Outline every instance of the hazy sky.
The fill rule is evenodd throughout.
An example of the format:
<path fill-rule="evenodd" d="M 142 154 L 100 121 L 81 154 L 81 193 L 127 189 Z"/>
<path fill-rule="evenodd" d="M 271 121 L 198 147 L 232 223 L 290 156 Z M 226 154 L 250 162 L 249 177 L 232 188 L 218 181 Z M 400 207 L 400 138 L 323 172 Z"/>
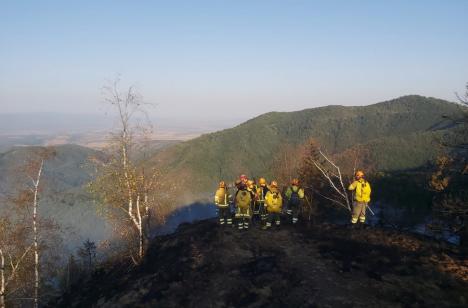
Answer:
<path fill-rule="evenodd" d="M 86 113 L 102 112 L 101 88 L 105 81 L 121 73 L 124 85 L 135 84 L 147 101 L 159 104 L 155 110 L 161 117 L 246 118 L 273 110 L 294 110 L 329 104 L 357 105 L 377 102 L 408 94 L 418 94 L 454 100 L 454 91 L 462 91 L 468 79 L 468 1 L 240 1 L 13 1 L 0 1 L 0 98 L 1 112 L 51 111 Z"/>

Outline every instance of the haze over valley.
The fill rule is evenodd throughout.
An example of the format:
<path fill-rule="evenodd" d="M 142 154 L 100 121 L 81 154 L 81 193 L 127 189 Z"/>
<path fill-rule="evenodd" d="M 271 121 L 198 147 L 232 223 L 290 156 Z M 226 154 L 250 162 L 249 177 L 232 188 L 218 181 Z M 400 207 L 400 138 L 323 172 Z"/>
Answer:
<path fill-rule="evenodd" d="M 468 307 L 468 1 L 402 1 L 247 0 L 115 1 L 5 0 L 0 8 L 0 308 L 149 307 Z"/>

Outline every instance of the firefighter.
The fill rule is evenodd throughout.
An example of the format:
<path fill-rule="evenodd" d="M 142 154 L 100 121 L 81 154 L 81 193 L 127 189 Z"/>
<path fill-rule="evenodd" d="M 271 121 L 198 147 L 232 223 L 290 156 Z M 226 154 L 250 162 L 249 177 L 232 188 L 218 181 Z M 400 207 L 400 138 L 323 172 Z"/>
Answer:
<path fill-rule="evenodd" d="M 254 214 L 253 213 L 255 202 L 257 198 L 256 185 L 255 181 L 253 180 L 248 180 L 247 183 L 247 189 L 251 195 L 251 199 L 250 208 L 251 218 L 252 218 Z"/>
<path fill-rule="evenodd" d="M 370 201 L 371 191 L 371 187 L 369 182 L 365 180 L 364 172 L 359 170 L 355 175 L 355 180 L 347 189 L 351 191 L 354 191 L 354 195 L 353 208 L 351 220 L 352 225 L 355 225 L 358 221 L 364 225 L 366 218 L 366 209 Z"/>
<path fill-rule="evenodd" d="M 248 178 L 245 174 L 241 174 L 239 178 L 239 179 L 241 182 L 243 184 L 247 186 L 248 182 Z"/>
<path fill-rule="evenodd" d="M 285 196 L 288 201 L 288 209 L 287 211 L 288 215 L 292 215 L 292 223 L 295 224 L 297 223 L 301 206 L 304 199 L 304 192 L 303 188 L 300 187 L 299 183 L 299 179 L 295 178 L 291 181 L 291 186 L 288 187 L 285 193 Z"/>
<path fill-rule="evenodd" d="M 249 228 L 249 223 L 251 216 L 251 209 L 252 195 L 248 190 L 247 186 L 241 179 L 237 185 L 238 189 L 235 196 L 235 202 L 236 212 L 235 216 L 238 224 L 238 229 L 240 230 Z"/>
<path fill-rule="evenodd" d="M 267 218 L 267 213 L 265 207 L 265 197 L 269 189 L 267 185 L 266 179 L 262 177 L 258 181 L 257 193 L 256 195 L 257 197 L 254 206 L 253 214 L 258 216 L 259 216 L 262 222 L 265 222 Z"/>
<path fill-rule="evenodd" d="M 280 226 L 280 216 L 282 209 L 282 197 L 280 192 L 278 189 L 278 185 L 276 181 L 272 181 L 270 185 L 269 190 L 265 197 L 265 204 L 268 215 L 268 219 L 264 228 L 267 229 L 271 227 L 273 223 L 277 226 Z"/>
<path fill-rule="evenodd" d="M 229 201 L 231 197 L 229 193 L 228 189 L 224 181 L 221 181 L 217 190 L 215 194 L 215 203 L 218 209 L 219 224 L 222 225 L 232 225 L 232 219 L 229 206 Z"/>

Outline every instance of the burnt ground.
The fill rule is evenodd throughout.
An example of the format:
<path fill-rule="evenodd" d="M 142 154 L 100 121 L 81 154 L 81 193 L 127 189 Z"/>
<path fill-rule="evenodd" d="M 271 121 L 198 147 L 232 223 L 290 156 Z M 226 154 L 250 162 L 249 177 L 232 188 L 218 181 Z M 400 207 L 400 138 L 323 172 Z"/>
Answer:
<path fill-rule="evenodd" d="M 74 288 L 72 294 L 66 294 L 50 306 L 59 307 L 291 307 L 468 307 L 468 261 L 459 255 L 455 246 L 418 236 L 382 229 L 351 230 L 343 226 L 325 224 L 312 227 L 283 225 L 278 229 L 263 231 L 255 228 L 241 232 L 232 228 L 218 226 L 212 219 L 196 223 L 183 225 L 173 234 L 156 238 L 150 246 L 143 264 L 135 268 L 118 264 L 106 269 L 101 269 L 85 284 Z"/>

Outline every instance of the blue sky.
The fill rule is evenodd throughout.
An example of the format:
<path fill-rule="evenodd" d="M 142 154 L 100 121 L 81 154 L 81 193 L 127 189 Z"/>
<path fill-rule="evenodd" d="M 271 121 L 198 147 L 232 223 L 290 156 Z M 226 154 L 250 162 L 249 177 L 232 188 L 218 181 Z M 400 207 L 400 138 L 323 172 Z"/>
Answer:
<path fill-rule="evenodd" d="M 462 91 L 468 79 L 468 1 L 206 1 L 17 1 L 0 1 L 0 103 L 2 112 L 50 111 L 59 112 L 98 113 L 103 111 L 101 88 L 107 80 L 121 73 L 123 86 L 134 84 L 148 102 L 156 103 L 157 107 L 152 112 L 164 118 L 194 118 L 245 119 L 272 110 L 287 111 L 331 104 L 354 105 L 370 104 L 408 94 L 417 94 L 455 100 L 454 91 Z"/>

